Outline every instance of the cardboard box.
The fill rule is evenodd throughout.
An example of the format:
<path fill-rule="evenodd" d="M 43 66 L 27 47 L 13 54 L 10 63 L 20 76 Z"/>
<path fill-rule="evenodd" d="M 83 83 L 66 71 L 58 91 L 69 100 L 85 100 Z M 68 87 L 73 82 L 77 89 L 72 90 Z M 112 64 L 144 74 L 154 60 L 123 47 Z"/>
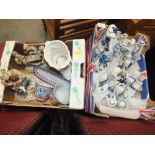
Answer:
<path fill-rule="evenodd" d="M 94 41 L 94 37 L 93 35 L 87 40 L 86 44 L 87 50 L 86 48 L 87 53 L 86 58 L 86 79 L 86 88 L 85 105 L 85 112 L 87 112 L 93 114 L 97 116 L 106 117 L 122 117 L 126 118 L 137 119 L 138 117 L 139 111 L 137 110 L 127 110 L 123 112 L 114 108 L 113 109 L 113 113 L 117 113 L 117 115 L 110 115 L 106 113 L 100 113 L 96 106 L 95 105 L 95 100 L 93 94 L 93 81 L 94 63 L 94 52 L 93 45 Z M 147 106 L 150 107 L 154 107 L 155 105 L 155 101 L 152 101 L 149 97 L 148 81 L 147 77 L 143 83 L 141 94 L 141 99 L 143 99 L 147 101 Z M 147 72 L 145 60 L 145 54 L 147 51 L 148 50 L 142 52 L 141 58 L 138 62 L 140 67 L 140 72 L 142 72 L 147 75 Z M 152 116 L 152 117 L 148 119 L 154 119 L 154 116 Z M 102 24 L 98 24 L 98 26 L 102 26 Z"/>
<path fill-rule="evenodd" d="M 65 105 L 58 103 L 58 105 L 55 105 L 55 101 L 50 101 L 48 100 L 44 102 L 38 100 L 28 101 L 30 102 L 21 101 L 17 98 L 14 92 L 7 88 L 5 88 L 3 84 L 0 84 L 0 104 L 5 105 L 17 106 L 36 107 L 56 108 L 67 109 L 83 109 L 84 107 L 84 95 L 85 81 L 84 77 L 79 76 L 84 72 L 83 68 L 81 68 L 81 64 L 85 65 L 85 40 L 83 39 L 79 39 L 75 40 L 66 42 L 66 44 L 71 52 L 73 65 L 72 70 L 73 74 L 71 78 L 71 90 L 72 90 L 76 85 L 77 89 L 82 89 L 77 93 L 79 94 L 76 94 L 72 91 L 70 91 L 70 100 L 69 105 Z M 11 55 L 13 50 L 16 49 L 17 53 L 24 49 L 23 48 L 23 42 L 10 41 L 6 41 L 4 49 L 2 55 L 1 60 L 1 64 L 0 68 L 5 70 L 7 71 L 11 69 L 16 69 L 27 75 L 33 76 L 34 74 L 33 73 L 26 70 L 24 66 L 17 65 L 14 59 Z M 41 45 L 44 45 L 44 43 L 26 43 L 28 44 L 37 47 Z M 75 63 L 78 62 L 78 70 L 75 70 Z M 78 95 L 78 100 L 76 99 L 77 97 L 76 95 Z M 75 76 L 76 73 L 76 78 Z"/>

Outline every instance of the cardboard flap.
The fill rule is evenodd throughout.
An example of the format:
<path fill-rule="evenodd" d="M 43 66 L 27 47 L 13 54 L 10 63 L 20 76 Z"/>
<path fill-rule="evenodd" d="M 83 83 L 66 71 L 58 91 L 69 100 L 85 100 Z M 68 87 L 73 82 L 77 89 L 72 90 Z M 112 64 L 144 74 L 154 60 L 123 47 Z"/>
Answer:
<path fill-rule="evenodd" d="M 15 45 L 15 41 L 6 41 L 6 42 L 2 56 L 1 60 L 1 64 L 0 69 L 3 69 L 7 71 L 9 66 L 10 60 L 12 53 L 13 50 Z"/>
<path fill-rule="evenodd" d="M 15 45 L 15 41 L 6 41 L 6 42 L 2 56 L 1 61 L 0 69 L 3 69 L 7 71 L 9 67 L 10 60 L 12 53 L 13 50 Z M 2 102 L 4 95 L 5 86 L 4 85 L 0 83 L 0 104 Z"/>
<path fill-rule="evenodd" d="M 78 109 L 83 109 L 84 107 L 84 94 L 85 88 L 84 90 L 85 84 L 85 78 L 83 72 L 84 74 L 84 67 L 83 67 L 85 63 L 85 40 L 83 39 L 79 39 L 77 40 L 73 40 L 73 45 L 72 66 L 71 86 L 70 97 L 69 108 Z"/>

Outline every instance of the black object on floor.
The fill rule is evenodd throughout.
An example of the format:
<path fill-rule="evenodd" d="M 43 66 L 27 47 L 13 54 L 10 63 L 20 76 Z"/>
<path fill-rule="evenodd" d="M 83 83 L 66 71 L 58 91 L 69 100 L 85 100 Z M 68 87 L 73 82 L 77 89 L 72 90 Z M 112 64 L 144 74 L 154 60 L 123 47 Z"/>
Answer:
<path fill-rule="evenodd" d="M 73 116 L 73 112 L 72 110 L 56 109 L 50 109 L 49 118 L 51 118 L 51 123 L 50 134 L 53 135 L 68 135 L 72 134 L 70 132 L 71 128 L 70 130 L 72 123 L 71 125 L 71 120 Z"/>

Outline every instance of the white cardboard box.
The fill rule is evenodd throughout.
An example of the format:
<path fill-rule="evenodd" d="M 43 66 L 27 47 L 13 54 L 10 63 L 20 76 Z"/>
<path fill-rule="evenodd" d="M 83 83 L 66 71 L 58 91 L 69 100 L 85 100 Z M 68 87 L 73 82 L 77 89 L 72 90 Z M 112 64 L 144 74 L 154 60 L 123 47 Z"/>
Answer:
<path fill-rule="evenodd" d="M 56 108 L 67 109 L 82 109 L 84 108 L 85 82 L 85 76 L 81 77 L 81 74 L 84 75 L 85 70 L 81 68 L 81 66 L 85 66 L 85 41 L 84 39 L 77 39 L 72 41 L 72 66 L 71 85 L 70 98 L 69 105 L 63 105 L 59 104 L 58 106 L 46 104 L 45 102 L 40 102 L 36 100 L 28 103 L 18 101 L 13 97 L 13 93 L 8 99 L 8 92 L 5 96 L 5 88 L 1 83 L 0 86 L 0 103 L 6 105 L 4 104 L 15 106 L 19 106 L 38 107 Z M 1 63 L 0 68 L 3 69 L 8 70 L 11 64 L 11 54 L 15 47 L 18 42 L 12 41 L 7 41 L 5 44 L 5 45 L 1 59 Z M 19 67 L 13 69 L 19 69 L 20 71 L 24 71 Z M 37 42 L 36 45 L 38 45 Z"/>

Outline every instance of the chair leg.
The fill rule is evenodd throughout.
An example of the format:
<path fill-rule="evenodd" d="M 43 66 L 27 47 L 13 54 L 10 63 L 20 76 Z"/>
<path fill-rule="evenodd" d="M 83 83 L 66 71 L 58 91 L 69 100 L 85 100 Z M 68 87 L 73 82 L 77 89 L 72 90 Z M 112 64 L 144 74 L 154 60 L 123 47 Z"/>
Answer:
<path fill-rule="evenodd" d="M 47 30 L 46 25 L 44 19 L 42 19 L 43 26 L 44 28 L 44 30 L 47 34 Z"/>

